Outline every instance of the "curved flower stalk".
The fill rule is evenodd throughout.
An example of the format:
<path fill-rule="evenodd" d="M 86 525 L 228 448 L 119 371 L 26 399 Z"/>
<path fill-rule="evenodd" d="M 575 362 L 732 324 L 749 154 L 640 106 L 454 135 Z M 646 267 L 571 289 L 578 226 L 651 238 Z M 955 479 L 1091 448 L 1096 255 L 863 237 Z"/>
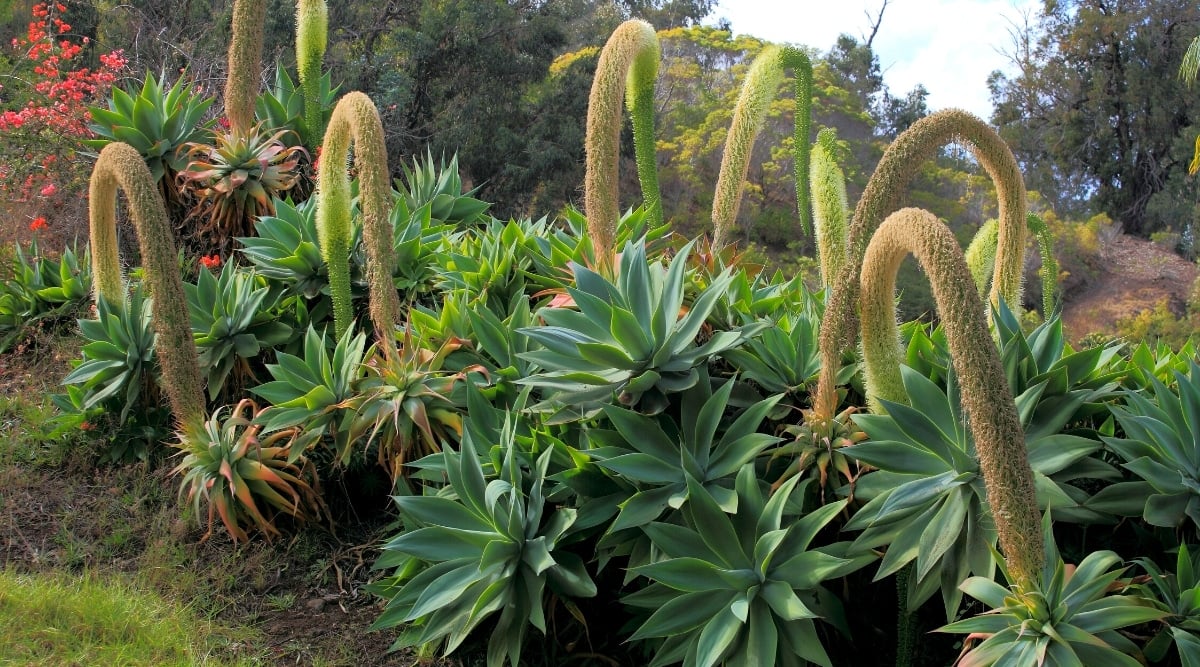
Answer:
<path fill-rule="evenodd" d="M 982 299 L 986 296 L 990 286 L 990 280 L 994 271 L 995 258 L 997 247 L 999 228 L 998 221 L 994 219 L 989 219 L 979 228 L 965 252 L 965 259 L 973 281 Z"/>
<path fill-rule="evenodd" d="M 897 208 L 901 195 L 921 164 L 947 143 L 957 141 L 967 145 L 994 182 L 998 194 L 1000 230 L 990 303 L 1003 298 L 1015 312 L 1019 312 L 1026 222 L 1026 193 L 1019 167 L 1010 149 L 990 126 L 966 111 L 952 109 L 938 112 L 916 122 L 890 145 L 879 163 L 858 203 L 849 229 L 847 262 L 834 284 L 838 287 L 831 292 L 820 336 L 822 370 L 814 400 L 816 412 L 826 417 L 833 414 L 837 408 L 836 373 L 842 352 L 852 346 L 854 333 L 858 330 L 855 305 L 858 300 L 859 282 L 854 278 L 873 233 L 886 216 Z"/>
<path fill-rule="evenodd" d="M 366 94 L 351 91 L 339 101 L 332 114 L 322 147 L 323 165 L 318 178 L 316 220 L 319 243 L 328 270 L 337 336 L 342 336 L 349 328 L 353 319 L 350 289 L 349 255 L 352 241 L 350 180 L 346 164 L 352 139 L 354 143 L 360 186 L 359 196 L 363 215 L 363 240 L 367 257 L 367 276 L 370 292 L 370 314 L 379 342 L 388 358 L 395 356 L 396 346 L 392 332 L 401 306 L 391 277 L 393 264 L 392 226 L 389 221 L 391 191 L 382 124 L 375 106 Z"/>
<path fill-rule="evenodd" d="M 1027 217 L 1027 228 L 1036 237 L 1042 262 L 1039 272 L 1042 283 L 1043 317 L 1049 319 L 1056 309 L 1055 299 L 1056 295 L 1058 272 L 1058 265 L 1053 253 L 1054 236 L 1052 232 L 1046 223 L 1037 214 L 1029 213 Z"/>
<path fill-rule="evenodd" d="M 321 93 L 322 62 L 327 46 L 328 20 L 328 8 L 325 0 L 297 0 L 296 27 L 296 55 L 298 72 L 304 95 L 304 120 L 311 137 L 323 136 L 324 131 L 321 105 L 323 97 Z"/>
<path fill-rule="evenodd" d="M 836 130 L 829 128 L 824 128 L 818 132 L 816 143 L 812 150 L 810 161 L 809 180 L 812 199 L 813 224 L 817 242 L 822 284 L 828 286 L 839 275 L 846 260 L 848 202 L 844 174 L 837 162 Z"/>
<path fill-rule="evenodd" d="M 811 214 L 808 200 L 812 71 L 811 61 L 803 51 L 789 46 L 767 45 L 754 61 L 743 85 L 726 141 L 713 204 L 713 248 L 719 248 L 736 220 L 753 145 L 785 70 L 791 67 L 796 80 L 794 157 L 797 203 L 802 229 L 811 228 Z"/>
<path fill-rule="evenodd" d="M 228 53 L 228 69 L 225 93 L 225 113 L 233 130 L 248 131 L 254 124 L 255 104 L 262 58 L 263 30 L 266 14 L 266 0 L 235 0 L 232 19 L 232 35 Z"/>
<path fill-rule="evenodd" d="M 980 468 L 1002 550 L 1017 581 L 1027 585 L 1035 581 L 1042 566 L 1041 522 L 1022 428 L 997 351 L 989 333 L 982 305 L 957 242 L 947 228 L 932 214 L 919 209 L 902 209 L 885 219 L 866 250 L 862 271 L 863 354 L 873 410 L 878 412 L 879 398 L 901 403 L 908 403 L 900 372 L 900 352 L 894 300 L 895 277 L 902 260 L 911 252 L 929 275 L 950 350 L 953 365 L 961 384 L 961 400 L 976 444 Z"/>
<path fill-rule="evenodd" d="M 999 230 L 998 221 L 990 218 L 978 231 L 966 251 L 966 259 L 974 281 L 981 295 L 986 295 L 993 275 Z M 1038 273 L 1042 283 L 1043 316 L 1049 318 L 1055 310 L 1055 294 L 1057 282 L 1058 265 L 1053 253 L 1053 235 L 1046 223 L 1036 214 L 1028 213 L 1026 219 L 1028 231 L 1036 238 L 1042 263 Z"/>
<path fill-rule="evenodd" d="M 618 193 L 620 133 L 622 120 L 621 108 L 626 95 L 634 129 L 636 159 L 645 208 L 655 224 L 662 219 L 661 205 L 657 177 L 653 116 L 653 92 L 660 54 L 657 35 L 650 24 L 640 20 L 628 20 L 616 29 L 601 52 L 589 98 L 586 132 L 585 209 L 597 267 L 606 273 L 612 268 L 617 224 L 620 216 Z"/>
<path fill-rule="evenodd" d="M 97 304 L 102 300 L 114 305 L 124 302 L 125 296 L 117 244 L 115 209 L 118 189 L 125 193 L 138 238 L 145 269 L 145 281 L 154 300 L 153 319 L 165 389 L 176 418 L 185 431 L 202 426 L 206 414 L 197 354 L 189 322 L 187 301 L 179 274 L 174 243 L 166 212 L 155 181 L 140 154 L 128 144 L 113 141 L 101 150 L 91 176 L 89 188 L 89 226 Z"/>

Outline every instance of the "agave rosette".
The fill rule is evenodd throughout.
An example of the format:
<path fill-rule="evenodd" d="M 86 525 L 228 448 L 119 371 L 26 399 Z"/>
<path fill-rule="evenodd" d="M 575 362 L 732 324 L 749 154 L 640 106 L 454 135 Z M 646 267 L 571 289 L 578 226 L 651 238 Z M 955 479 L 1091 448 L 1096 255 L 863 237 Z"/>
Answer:
<path fill-rule="evenodd" d="M 249 235 L 257 217 L 274 212 L 272 199 L 280 196 L 295 185 L 299 176 L 300 157 L 305 153 L 303 147 L 285 145 L 281 140 L 284 129 L 268 134 L 261 125 L 244 130 L 235 128 L 215 134 L 215 144 L 192 142 L 185 145 L 188 164 L 178 177 L 196 196 L 199 201 L 191 216 L 207 216 L 207 221 L 196 230 L 195 235 L 218 249 L 224 249 L 233 237 Z"/>
<path fill-rule="evenodd" d="M 621 258 L 615 283 L 582 266 L 575 265 L 575 286 L 566 290 L 576 308 L 543 308 L 536 313 L 546 324 L 519 330 L 545 347 L 521 355 L 540 367 L 540 372 L 520 382 L 544 390 L 546 399 L 534 408 L 592 413 L 613 400 L 649 413 L 661 412 L 668 404 L 667 395 L 693 387 L 700 377 L 699 368 L 714 356 L 739 345 L 765 328 L 767 323 L 754 322 L 731 330 L 713 332 L 702 344 L 696 340 L 717 300 L 726 292 L 733 275 L 728 270 L 714 279 L 685 308 L 685 268 L 691 245 L 685 246 L 672 260 L 669 267 L 647 261 L 645 243 L 627 243 Z"/>
<path fill-rule="evenodd" d="M 1120 579 L 1126 568 L 1113 569 L 1122 559 L 1112 551 L 1091 552 L 1077 565 L 1066 565 L 1060 556 L 1047 520 L 1045 531 L 1045 560 L 1039 580 L 1026 585 L 1014 584 L 1006 587 L 987 577 L 972 577 L 962 583 L 961 589 L 990 608 L 988 612 L 943 626 L 938 632 L 970 634 L 956 667 L 986 667 L 1005 665 L 1053 665 L 1135 667 L 1143 665 L 1136 644 L 1117 630 L 1163 618 L 1167 613 L 1150 605 L 1136 596 L 1110 593 L 1127 587 Z M 997 553 L 996 559 L 1007 580 L 1013 580 Z M 977 645 L 972 646 L 971 639 L 982 639 Z"/>
<path fill-rule="evenodd" d="M 561 547 L 577 519 L 577 510 L 550 505 L 543 491 L 552 451 L 541 454 L 529 470 L 523 470 L 515 441 L 516 425 L 511 416 L 503 426 L 498 443 L 475 443 L 475 429 L 466 429 L 461 454 L 447 448 L 438 456 L 450 485 L 435 495 L 394 497 L 407 529 L 386 543 L 378 567 L 395 567 L 398 573 L 373 587 L 375 591 L 389 601 L 373 630 L 407 624 L 392 648 L 441 643 L 446 653 L 453 652 L 485 619 L 496 618 L 487 649 L 489 665 L 518 664 L 529 625 L 547 634 L 546 603 L 550 594 L 579 612 L 572 599 L 595 597 L 597 589 L 579 556 Z M 475 451 L 499 443 L 504 452 L 496 478 L 488 481 Z"/>
<path fill-rule="evenodd" d="M 290 448 L 296 429 L 280 430 L 260 438 L 261 426 L 253 422 L 258 413 L 257 404 L 245 398 L 225 414 L 226 408 L 220 408 L 199 427 L 186 428 L 180 435 L 183 459 L 171 472 L 183 475 L 179 495 L 192 505 L 197 517 L 207 515 L 208 538 L 212 531 L 214 518 L 218 516 L 235 542 L 249 539 L 244 526 L 252 525 L 269 538 L 280 534 L 271 516 L 272 512 L 281 512 L 299 521 L 319 519 L 326 511 L 318 489 L 315 473 L 302 455 L 291 455 Z M 206 502 L 207 512 L 201 511 Z"/>
<path fill-rule="evenodd" d="M 736 477 L 737 510 L 733 517 L 721 508 L 696 479 L 688 479 L 692 499 L 682 512 L 682 523 L 653 522 L 643 528 L 661 555 L 653 562 L 634 568 L 634 572 L 653 581 L 649 586 L 622 599 L 628 605 L 653 610 L 632 636 L 631 640 L 658 640 L 652 667 L 682 663 L 689 666 L 710 667 L 720 664 L 801 666 L 811 663 L 831 667 L 832 663 L 819 638 L 814 620 L 822 616 L 837 619 L 841 605 L 821 588 L 821 582 L 844 575 L 862 566 L 863 559 L 845 558 L 845 543 L 809 548 L 816 535 L 845 507 L 845 500 L 829 504 L 794 520 L 785 520 L 785 509 L 794 494 L 803 494 L 795 477 L 768 498 L 749 464 Z"/>
<path fill-rule="evenodd" d="M 947 618 L 953 618 L 962 596 L 958 584 L 972 574 L 988 577 L 993 573 L 992 551 L 997 538 L 981 475 L 974 439 L 963 418 L 956 380 L 951 372 L 946 391 L 908 367 L 902 367 L 902 379 L 912 406 L 882 401 L 888 414 L 852 416 L 854 421 L 871 439 L 840 450 L 846 455 L 879 470 L 858 477 L 855 495 L 867 501 L 846 524 L 846 529 L 863 531 L 854 542 L 855 553 L 887 546 L 875 580 L 894 574 L 909 563 L 914 564 L 908 592 L 909 610 L 914 610 L 940 589 Z M 1082 506 L 1087 493 L 1060 479 L 1082 460 L 1101 449 L 1100 441 L 1050 430 L 1027 428 L 1045 385 L 1043 381 L 1015 398 L 1016 408 L 1026 430 L 1026 446 L 1040 506 L 1071 520 L 1093 520 L 1101 516 Z"/>

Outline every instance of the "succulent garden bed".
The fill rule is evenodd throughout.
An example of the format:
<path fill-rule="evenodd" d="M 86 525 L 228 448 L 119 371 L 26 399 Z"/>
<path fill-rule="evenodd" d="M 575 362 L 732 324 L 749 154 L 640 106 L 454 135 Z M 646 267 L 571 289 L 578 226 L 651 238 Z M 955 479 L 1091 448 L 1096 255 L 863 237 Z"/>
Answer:
<path fill-rule="evenodd" d="M 963 111 L 942 111 L 915 122 L 888 147 L 853 211 L 848 207 L 836 136 L 823 130 L 810 148 L 812 65 L 800 49 L 766 47 L 743 83 L 714 189 L 711 236 L 681 238 L 662 218 L 653 135 L 659 36 L 643 21 L 621 23 L 600 53 L 587 116 L 585 209 L 539 219 L 498 219 L 462 182 L 455 158 L 389 165 L 382 121 L 370 96 L 333 87 L 321 67 L 328 27 L 324 2 L 298 2 L 297 83 L 280 67 L 272 90 L 258 91 L 265 1 L 236 1 L 222 124 L 207 113 L 214 102 L 183 77 L 170 86 L 150 76 L 91 110 L 90 244 L 59 253 L 17 246 L 0 298 L 0 326 L 14 388 L 36 394 L 62 379 L 50 402 L 5 398 L 11 443 L 0 457 L 0 553 L 10 569 L 103 568 L 187 600 L 219 622 L 256 628 L 209 649 L 214 660 L 394 665 L 449 656 L 463 664 L 749 665 L 1199 665 L 1200 371 L 1194 349 L 1121 343 L 1069 345 L 1057 314 L 1051 228 L 1028 209 L 1018 161 L 991 127 Z M 752 267 L 729 245 L 758 128 L 786 74 L 793 75 L 798 226 L 818 239 L 820 281 Z M 949 141 L 966 146 L 995 185 L 998 215 L 966 252 L 933 213 L 899 205 L 914 174 Z M 896 322 L 895 274 L 911 254 L 931 278 L 938 322 Z M 629 108 L 643 206 L 620 212 L 620 132 Z M 1041 253 L 1042 317 L 1027 310 L 1022 291 L 1026 250 Z M 52 332 L 77 318 L 81 345 Z"/>

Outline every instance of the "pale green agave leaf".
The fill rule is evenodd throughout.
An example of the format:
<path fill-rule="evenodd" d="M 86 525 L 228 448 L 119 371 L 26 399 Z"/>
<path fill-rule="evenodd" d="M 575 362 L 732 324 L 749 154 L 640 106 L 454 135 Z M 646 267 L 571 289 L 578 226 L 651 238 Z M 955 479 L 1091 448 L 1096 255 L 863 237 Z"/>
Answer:
<path fill-rule="evenodd" d="M 727 515 L 694 478 L 687 480 L 691 497 L 682 514 L 684 524 L 653 522 L 642 529 L 660 551 L 660 559 L 635 569 L 636 573 L 653 583 L 623 599 L 630 606 L 654 610 L 630 637 L 636 641 L 657 642 L 653 664 L 753 665 L 766 664 L 796 664 L 800 659 L 831 666 L 814 628 L 814 619 L 824 615 L 825 609 L 814 606 L 821 581 L 846 574 L 862 564 L 821 550 L 807 550 L 810 540 L 842 510 L 846 502 L 832 503 L 802 517 L 785 528 L 780 527 L 785 503 L 801 487 L 799 477 L 793 477 L 764 502 L 764 490 L 750 463 L 737 476 L 738 511 Z"/>
<path fill-rule="evenodd" d="M 530 625 L 546 633 L 545 594 L 547 584 L 557 596 L 583 598 L 595 596 L 598 591 L 579 556 L 559 549 L 558 542 L 579 516 L 573 509 L 547 507 L 542 488 L 554 449 L 547 449 L 526 471 L 518 460 L 516 434 L 520 430 L 510 414 L 498 433 L 482 433 L 482 426 L 464 428 L 462 455 L 447 447 L 439 456 L 450 483 L 451 496 L 397 496 L 395 501 L 408 528 L 383 545 L 388 562 L 403 563 L 392 586 L 374 588 L 388 599 L 387 609 L 373 627 L 384 630 L 406 622 L 421 632 L 403 632 L 393 648 L 429 643 L 441 643 L 447 653 L 456 649 L 484 619 L 497 618 L 488 651 L 488 664 L 497 667 L 506 661 L 518 664 L 526 630 Z M 498 476 L 489 480 L 478 457 L 475 437 L 489 437 L 488 445 L 497 444 L 505 458 L 495 466 Z"/>

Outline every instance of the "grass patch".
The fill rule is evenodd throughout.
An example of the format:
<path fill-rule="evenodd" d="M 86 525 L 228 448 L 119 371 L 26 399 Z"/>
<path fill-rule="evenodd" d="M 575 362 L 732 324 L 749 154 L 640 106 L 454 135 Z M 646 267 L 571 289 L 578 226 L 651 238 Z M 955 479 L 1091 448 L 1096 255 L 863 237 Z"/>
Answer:
<path fill-rule="evenodd" d="M 115 577 L 98 575 L 22 574 L 4 569 L 0 574 L 0 629 L 0 664 L 41 665 L 201 665 L 256 664 L 252 662 L 228 662 L 214 657 L 214 652 L 231 648 L 237 637 L 207 621 L 197 618 L 191 610 Z"/>

